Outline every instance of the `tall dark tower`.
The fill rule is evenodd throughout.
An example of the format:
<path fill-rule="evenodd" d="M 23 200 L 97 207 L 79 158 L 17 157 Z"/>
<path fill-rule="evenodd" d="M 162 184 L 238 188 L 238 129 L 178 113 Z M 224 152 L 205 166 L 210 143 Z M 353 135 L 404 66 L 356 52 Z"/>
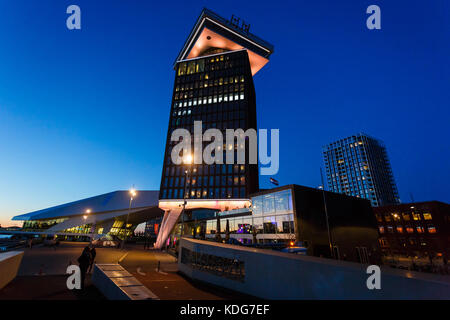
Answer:
<path fill-rule="evenodd" d="M 190 209 L 210 209 L 222 211 L 232 209 L 248 207 L 250 203 L 248 195 L 258 190 L 258 164 L 248 164 L 248 140 L 243 147 L 236 142 L 226 145 L 225 129 L 256 129 L 256 103 L 253 76 L 268 62 L 274 46 L 249 33 L 250 25 L 233 16 L 229 21 L 208 10 L 204 9 L 194 26 L 176 60 L 174 66 L 176 72 L 165 151 L 159 198 L 159 206 L 165 213 L 155 247 L 160 248 L 164 245 L 180 216 L 183 208 Z M 205 164 L 175 165 L 171 158 L 172 149 L 177 142 L 171 142 L 172 131 L 179 128 L 188 129 L 194 137 L 194 121 L 202 121 L 203 131 L 212 128 L 220 129 L 224 138 L 224 144 L 221 148 L 221 152 L 229 148 L 235 152 L 235 163 L 226 165 L 224 156 L 224 164 Z M 246 164 L 237 164 L 236 154 L 239 147 L 246 149 Z M 193 142 L 192 150 L 195 151 Z"/>
<path fill-rule="evenodd" d="M 238 148 L 236 142 L 233 146 L 225 144 L 225 130 L 242 128 L 244 131 L 250 128 L 257 129 L 256 120 L 256 103 L 253 77 L 267 62 L 273 50 L 272 46 L 248 32 L 249 26 L 234 17 L 229 21 L 204 8 L 173 66 L 176 72 L 166 144 L 160 191 L 160 199 L 183 199 L 186 182 L 188 186 L 186 199 L 246 199 L 249 194 L 258 190 L 258 164 L 248 164 L 248 157 L 245 165 L 231 164 L 189 164 L 191 178 L 185 181 L 186 166 L 173 164 L 170 151 L 177 142 L 171 142 L 171 133 L 178 128 L 188 129 L 194 136 L 194 121 L 202 121 L 203 131 L 212 128 L 221 130 L 224 138 L 223 157 L 225 163 L 225 149 L 230 148 Z M 211 142 L 203 142 L 204 147 Z M 248 152 L 248 142 L 246 146 Z"/>

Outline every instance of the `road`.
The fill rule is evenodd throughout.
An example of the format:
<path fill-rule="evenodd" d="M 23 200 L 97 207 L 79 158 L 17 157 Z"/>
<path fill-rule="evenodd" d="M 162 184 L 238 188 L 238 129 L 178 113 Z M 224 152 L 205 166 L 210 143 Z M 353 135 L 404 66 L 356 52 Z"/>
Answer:
<path fill-rule="evenodd" d="M 66 274 L 66 270 L 68 265 L 74 264 L 78 265 L 77 259 L 81 254 L 84 248 L 89 243 L 69 242 L 62 242 L 56 249 L 51 247 L 45 247 L 41 245 L 33 247 L 32 249 L 27 248 L 23 249 L 24 255 L 18 274 L 19 276 L 46 275 L 62 275 Z M 118 249 L 108 248 L 96 248 L 96 263 L 117 263 L 120 257 L 124 255 L 124 251 Z"/>

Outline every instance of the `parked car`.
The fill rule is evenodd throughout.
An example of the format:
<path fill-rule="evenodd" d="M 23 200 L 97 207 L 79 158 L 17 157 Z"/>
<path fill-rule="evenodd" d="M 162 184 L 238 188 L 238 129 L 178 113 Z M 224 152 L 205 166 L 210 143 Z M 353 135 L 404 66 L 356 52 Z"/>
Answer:
<path fill-rule="evenodd" d="M 297 246 L 293 245 L 295 246 L 289 246 L 285 248 L 281 249 L 281 252 L 292 253 L 302 255 L 306 255 L 308 249 L 302 246 Z"/>

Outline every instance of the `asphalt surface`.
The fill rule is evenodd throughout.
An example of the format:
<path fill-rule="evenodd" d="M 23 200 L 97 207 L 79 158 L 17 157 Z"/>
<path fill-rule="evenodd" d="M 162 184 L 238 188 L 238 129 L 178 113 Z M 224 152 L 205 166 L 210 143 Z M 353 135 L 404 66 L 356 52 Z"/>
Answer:
<path fill-rule="evenodd" d="M 72 264 L 78 265 L 77 259 L 81 254 L 83 250 L 88 244 L 87 242 L 83 243 L 77 242 L 63 242 L 57 247 L 46 247 L 42 245 L 38 245 L 29 250 L 29 248 L 23 249 L 24 255 L 18 272 L 18 276 L 51 275 L 65 275 L 67 267 Z M 122 250 L 111 248 L 96 248 L 96 263 L 117 263 L 120 258 L 125 252 Z"/>
<path fill-rule="evenodd" d="M 19 300 L 49 300 L 101 300 L 105 298 L 90 282 L 90 274 L 86 279 L 86 287 L 84 291 L 68 290 L 66 286 L 67 277 L 66 272 L 67 266 L 71 264 L 78 264 L 77 260 L 87 243 L 62 242 L 59 247 L 55 248 L 39 246 L 23 249 L 24 253 L 23 259 L 16 278 L 0 291 L 0 300 L 10 299 Z M 234 299 L 245 299 L 250 297 L 241 294 L 232 292 L 205 284 L 196 282 L 184 277 L 178 273 L 177 263 L 174 257 L 166 253 L 155 250 L 144 250 L 142 245 L 128 245 L 125 249 L 105 248 L 96 248 L 96 263 L 119 263 L 144 285 L 162 300 L 211 300 Z"/>
<path fill-rule="evenodd" d="M 143 250 L 141 246 L 129 246 L 130 251 L 120 264 L 137 279 L 148 288 L 162 300 L 209 300 L 248 299 L 249 297 L 241 294 L 229 291 L 202 283 L 194 281 L 184 277 L 178 273 L 177 263 L 174 257 L 166 253 L 155 250 Z M 158 260 L 160 263 L 160 268 L 158 272 Z"/>

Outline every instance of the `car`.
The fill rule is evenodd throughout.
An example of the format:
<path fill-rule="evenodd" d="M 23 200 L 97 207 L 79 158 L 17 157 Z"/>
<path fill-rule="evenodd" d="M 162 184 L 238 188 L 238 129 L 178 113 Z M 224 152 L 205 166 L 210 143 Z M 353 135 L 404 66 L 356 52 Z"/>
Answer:
<path fill-rule="evenodd" d="M 297 246 L 291 246 L 281 249 L 281 252 L 292 253 L 302 255 L 306 255 L 307 249 L 308 248 Z"/>

